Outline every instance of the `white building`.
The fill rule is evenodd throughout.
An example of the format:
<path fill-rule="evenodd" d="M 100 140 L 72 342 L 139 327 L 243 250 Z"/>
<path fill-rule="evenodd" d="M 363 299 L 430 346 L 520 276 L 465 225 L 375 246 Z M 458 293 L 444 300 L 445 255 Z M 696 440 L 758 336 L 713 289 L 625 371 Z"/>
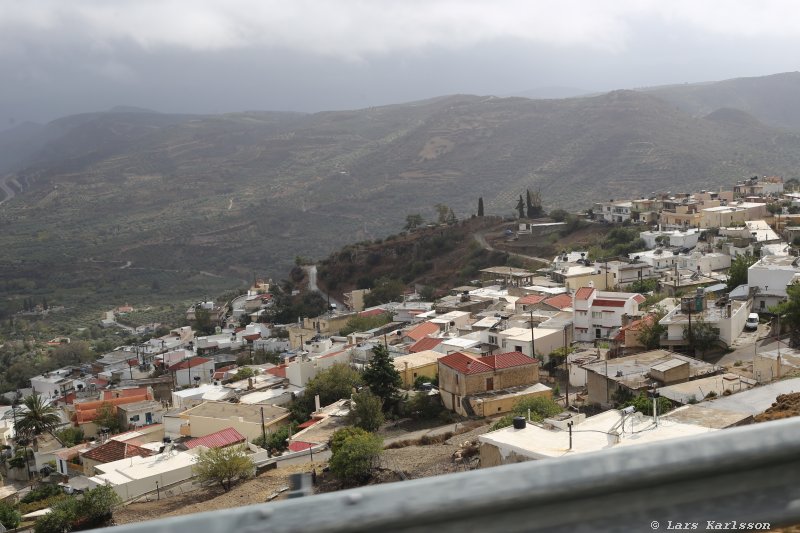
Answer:
<path fill-rule="evenodd" d="M 192 358 L 183 360 L 169 367 L 169 372 L 175 376 L 175 384 L 179 387 L 206 383 L 210 383 L 215 369 L 215 364 L 213 359 L 202 357 L 194 357 Z"/>
<path fill-rule="evenodd" d="M 706 323 L 719 330 L 719 339 L 729 347 L 743 330 L 749 311 L 746 301 L 729 301 L 726 306 L 705 305 L 702 311 L 694 311 L 690 313 L 682 311 L 680 303 L 672 309 L 658 322 L 662 325 L 667 327 L 666 337 L 661 340 L 661 346 L 686 346 L 688 342 L 684 335 L 684 331 L 689 327 L 690 316 L 694 323 L 701 319 Z"/>
<path fill-rule="evenodd" d="M 679 255 L 669 250 L 664 250 L 658 247 L 657 249 L 645 251 L 637 252 L 629 254 L 629 259 L 635 259 L 640 262 L 646 263 L 652 266 L 654 270 L 659 271 L 667 270 L 674 267 L 679 261 Z"/>
<path fill-rule="evenodd" d="M 776 256 L 772 255 L 763 257 L 748 268 L 748 287 L 757 289 L 754 299 L 753 307 L 754 311 L 764 311 L 776 305 L 788 297 L 786 286 L 791 283 L 800 272 L 799 261 L 797 257 L 787 256 Z"/>
<path fill-rule="evenodd" d="M 318 357 L 311 357 L 307 354 L 298 356 L 297 358 L 286 366 L 286 376 L 290 384 L 297 387 L 303 387 L 321 371 L 329 368 L 338 363 L 349 364 L 351 358 L 350 349 L 343 348 L 337 351 L 334 351 Z"/>
<path fill-rule="evenodd" d="M 69 367 L 47 372 L 29 379 L 34 393 L 45 398 L 54 398 L 62 396 L 75 389 L 75 381 L 72 376 L 75 369 Z"/>
<path fill-rule="evenodd" d="M 640 237 L 644 240 L 645 244 L 648 248 L 653 249 L 657 247 L 694 248 L 697 244 L 700 234 L 700 230 L 693 228 L 683 230 L 657 231 L 646 231 L 640 232 Z"/>
<path fill-rule="evenodd" d="M 621 288 L 625 288 L 635 282 L 651 279 L 655 279 L 658 277 L 654 272 L 653 266 L 646 262 L 638 260 L 639 255 L 633 254 L 633 262 L 611 261 L 601 263 L 597 263 L 601 273 L 607 273 L 610 286 L 617 286 Z"/>
<path fill-rule="evenodd" d="M 622 315 L 635 316 L 640 315 L 639 306 L 645 299 L 642 295 L 635 293 L 613 292 L 599 291 L 592 287 L 581 287 L 573 296 L 574 322 L 574 340 L 587 342 L 607 338 L 613 330 L 622 326 Z"/>
<path fill-rule="evenodd" d="M 611 201 L 609 202 L 599 202 L 594 204 L 593 210 L 596 218 L 604 220 L 610 223 L 621 223 L 631 219 L 632 201 Z"/>

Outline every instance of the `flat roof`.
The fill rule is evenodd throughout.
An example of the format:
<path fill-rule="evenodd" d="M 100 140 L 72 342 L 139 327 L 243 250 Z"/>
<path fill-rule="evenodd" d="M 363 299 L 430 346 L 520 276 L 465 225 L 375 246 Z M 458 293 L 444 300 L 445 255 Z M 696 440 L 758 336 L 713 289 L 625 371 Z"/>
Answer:
<path fill-rule="evenodd" d="M 134 480 L 149 478 L 153 476 L 169 472 L 181 468 L 192 466 L 196 462 L 198 451 L 204 448 L 197 448 L 191 451 L 163 453 L 145 457 L 134 456 L 104 464 L 96 465 L 95 469 L 103 473 L 94 477 L 115 485 L 124 484 Z"/>
<path fill-rule="evenodd" d="M 645 374 L 649 373 L 651 368 L 661 363 L 676 359 L 689 363 L 690 376 L 697 376 L 715 372 L 717 367 L 709 363 L 667 350 L 660 349 L 628 356 L 600 361 L 582 366 L 587 370 L 618 382 L 626 383 L 634 388 L 642 387 L 648 380 L 644 380 Z"/>
<path fill-rule="evenodd" d="M 236 404 L 225 402 L 220 402 L 206 401 L 184 412 L 181 417 L 196 416 L 219 419 L 228 419 L 241 417 L 244 421 L 254 423 L 260 423 L 262 408 L 265 421 L 269 421 L 280 418 L 289 414 L 289 410 L 269 404 L 263 405 Z"/>
<path fill-rule="evenodd" d="M 748 423 L 752 420 L 752 415 L 744 413 L 707 408 L 700 405 L 685 405 L 674 410 L 662 416 L 661 420 L 673 421 L 682 423 L 691 424 L 718 429 L 723 429 Z"/>
<path fill-rule="evenodd" d="M 753 388 L 743 392 L 727 396 L 704 402 L 703 405 L 708 408 L 744 413 L 754 415 L 762 413 L 774 403 L 778 395 L 796 392 L 800 392 L 800 378 L 793 378 L 780 381 Z"/>
<path fill-rule="evenodd" d="M 572 436 L 572 450 L 569 445 L 570 439 L 569 432 L 557 429 L 551 430 L 531 424 L 522 429 L 516 429 L 511 426 L 478 437 L 480 442 L 497 446 L 503 454 L 513 452 L 532 459 L 543 459 L 597 451 L 624 446 L 637 445 L 707 433 L 717 430 L 711 428 L 671 421 L 660 421 L 657 426 L 651 418 L 638 413 L 624 418 L 624 429 L 621 411 L 611 410 L 589 418 L 573 427 Z"/>
<path fill-rule="evenodd" d="M 396 356 L 393 361 L 395 368 L 402 371 L 405 367 L 405 363 L 408 363 L 409 368 L 416 368 L 436 363 L 438 359 L 445 356 L 447 354 L 431 350 L 425 350 L 410 354 Z"/>
<path fill-rule="evenodd" d="M 750 389 L 757 384 L 755 380 L 749 379 L 733 373 L 727 373 L 719 375 L 711 376 L 658 388 L 658 392 L 663 396 L 679 403 L 684 404 L 694 401 L 703 401 L 709 393 L 713 393 L 717 396 L 721 397 L 727 391 L 731 391 L 728 393 L 736 393 Z"/>

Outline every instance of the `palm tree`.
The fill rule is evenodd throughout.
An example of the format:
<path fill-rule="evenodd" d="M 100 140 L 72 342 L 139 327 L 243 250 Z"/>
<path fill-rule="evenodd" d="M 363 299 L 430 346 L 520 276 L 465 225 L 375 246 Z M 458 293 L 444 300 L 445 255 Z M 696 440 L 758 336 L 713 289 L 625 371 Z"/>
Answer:
<path fill-rule="evenodd" d="M 52 405 L 46 404 L 39 395 L 34 394 L 25 398 L 23 402 L 27 410 L 22 417 L 15 423 L 15 431 L 17 438 L 21 437 L 32 442 L 35 447 L 37 438 L 39 435 L 45 432 L 52 434 L 62 423 L 61 419 L 57 413 L 57 409 Z"/>

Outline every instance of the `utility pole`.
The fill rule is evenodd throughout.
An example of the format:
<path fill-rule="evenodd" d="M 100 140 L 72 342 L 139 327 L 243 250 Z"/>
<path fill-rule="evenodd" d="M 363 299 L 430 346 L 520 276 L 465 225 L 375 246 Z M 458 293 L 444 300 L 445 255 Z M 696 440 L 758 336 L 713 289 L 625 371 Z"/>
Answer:
<path fill-rule="evenodd" d="M 567 328 L 566 324 L 563 331 L 564 341 L 564 360 L 566 375 L 566 388 L 565 386 L 566 394 L 566 401 L 565 405 L 566 409 L 569 409 L 569 370 L 568 359 L 567 336 Z"/>
<path fill-rule="evenodd" d="M 265 448 L 266 446 L 266 431 L 265 427 L 264 410 L 263 406 L 261 407 L 260 408 L 261 424 L 262 430 L 262 436 L 264 443 Z"/>
<path fill-rule="evenodd" d="M 532 358 L 536 358 L 535 347 L 534 330 L 533 319 L 533 310 L 531 309 L 529 310 L 530 314 L 530 319 L 531 341 L 531 356 Z"/>

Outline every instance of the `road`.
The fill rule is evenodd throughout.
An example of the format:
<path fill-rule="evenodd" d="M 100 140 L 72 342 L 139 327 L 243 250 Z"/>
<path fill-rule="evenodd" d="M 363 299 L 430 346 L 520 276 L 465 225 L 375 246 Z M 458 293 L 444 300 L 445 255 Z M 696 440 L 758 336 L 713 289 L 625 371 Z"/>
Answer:
<path fill-rule="evenodd" d="M 761 324 L 756 332 L 743 332 L 741 336 L 733 343 L 734 350 L 724 355 L 716 361 L 712 360 L 708 361 L 723 366 L 729 366 L 739 361 L 745 362 L 752 361 L 754 354 L 764 352 L 775 350 L 779 348 L 788 348 L 788 335 L 784 336 L 779 339 L 775 337 L 768 337 L 770 329 L 769 324 Z"/>
<path fill-rule="evenodd" d="M 548 266 L 552 263 L 550 260 L 543 258 L 521 254 L 514 252 L 493 248 L 486 240 L 484 231 L 473 233 L 474 237 L 481 247 L 489 251 L 497 251 L 506 253 L 510 256 L 517 257 L 526 260 L 531 260 L 543 263 L 543 265 Z"/>
<path fill-rule="evenodd" d="M 8 187 L 7 181 L 11 178 L 0 178 L 0 188 L 4 193 L 5 196 L 3 200 L 0 201 L 0 205 L 9 201 L 15 197 L 15 192 L 9 185 Z"/>
<path fill-rule="evenodd" d="M 312 265 L 303 267 L 308 276 L 308 289 L 311 291 L 320 293 L 323 297 L 328 300 L 331 305 L 336 305 L 338 310 L 344 310 L 343 304 L 334 298 L 320 290 L 317 284 L 317 269 L 316 265 Z"/>

